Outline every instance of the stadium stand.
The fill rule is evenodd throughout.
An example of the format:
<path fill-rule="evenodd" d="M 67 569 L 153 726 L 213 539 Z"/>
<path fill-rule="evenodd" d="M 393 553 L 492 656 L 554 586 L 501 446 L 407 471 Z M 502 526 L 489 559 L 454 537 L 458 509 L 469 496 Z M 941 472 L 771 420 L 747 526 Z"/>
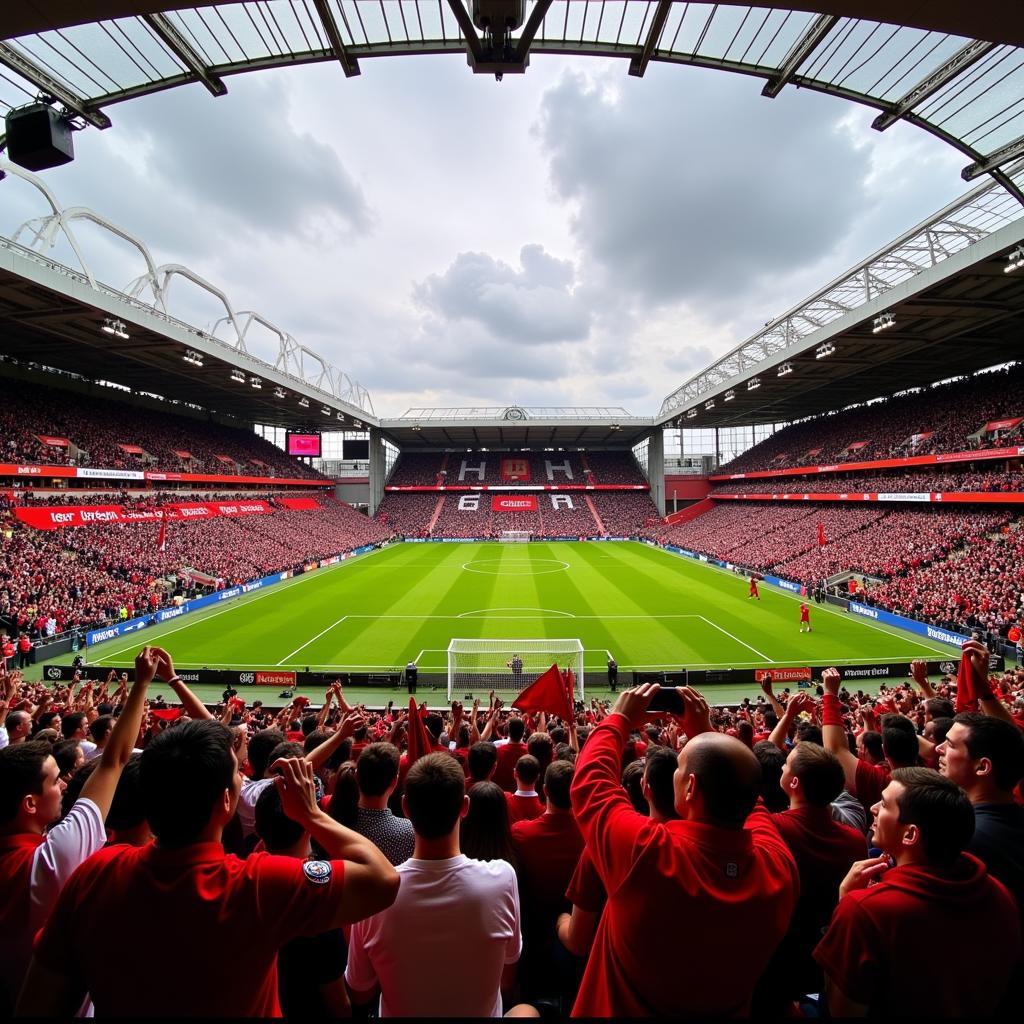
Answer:
<path fill-rule="evenodd" d="M 611 536 L 621 536 L 630 537 L 640 535 L 649 524 L 658 519 L 657 509 L 647 492 L 593 492 L 589 497 L 601 520 L 605 533 Z"/>
<path fill-rule="evenodd" d="M 103 401 L 20 381 L 17 387 L 6 388 L 0 415 L 0 461 L 25 464 L 78 465 L 116 469 L 158 469 L 226 475 L 271 476 L 324 479 L 319 473 L 249 430 L 235 429 L 182 415 L 141 409 L 118 400 L 116 391 Z M 66 445 L 43 443 L 41 437 L 70 442 Z M 142 449 L 134 454 L 120 446 Z"/>
<path fill-rule="evenodd" d="M 577 491 L 567 495 L 572 507 L 567 507 L 564 501 L 553 506 L 548 496 L 542 496 L 539 501 L 540 509 L 539 517 L 540 521 L 539 535 L 546 537 L 589 537 L 599 533 L 597 525 L 584 496 Z"/>
<path fill-rule="evenodd" d="M 377 511 L 376 519 L 389 529 L 404 536 L 419 537 L 427 535 L 429 526 L 442 496 L 436 492 L 426 493 L 409 493 L 401 494 L 392 492 L 386 494 Z"/>
<path fill-rule="evenodd" d="M 979 375 L 965 381 L 958 381 L 806 421 L 782 429 L 719 469 L 723 473 L 762 471 L 800 465 L 829 464 L 999 447 L 1020 442 L 1020 418 L 1024 416 L 1024 404 L 1020 397 L 1024 376 L 1024 367 L 1019 366 Z M 1002 421 L 1011 421 L 1013 426 L 987 432 L 987 425 Z M 915 434 L 928 436 L 914 442 Z M 849 447 L 867 441 L 862 448 Z"/>
<path fill-rule="evenodd" d="M 711 495 L 718 493 L 738 494 L 787 493 L 795 490 L 874 493 L 931 492 L 1020 492 L 1024 487 L 1024 473 L 989 467 L 978 471 L 968 472 L 947 471 L 935 472 L 926 468 L 911 471 L 870 474 L 834 474 L 720 482 L 713 485 Z"/>

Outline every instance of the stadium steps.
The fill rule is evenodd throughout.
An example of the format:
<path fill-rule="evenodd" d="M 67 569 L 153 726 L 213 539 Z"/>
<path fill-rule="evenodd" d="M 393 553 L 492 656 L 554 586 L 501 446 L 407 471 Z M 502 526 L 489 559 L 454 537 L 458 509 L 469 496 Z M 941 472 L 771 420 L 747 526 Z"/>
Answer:
<path fill-rule="evenodd" d="M 606 533 L 605 527 L 596 507 L 591 497 L 588 493 L 585 497 L 586 502 L 600 533 Z"/>
<path fill-rule="evenodd" d="M 444 504 L 445 496 L 443 492 L 438 498 L 434 511 L 427 527 L 427 534 L 428 536 L 432 534 L 434 527 L 441 513 Z"/>

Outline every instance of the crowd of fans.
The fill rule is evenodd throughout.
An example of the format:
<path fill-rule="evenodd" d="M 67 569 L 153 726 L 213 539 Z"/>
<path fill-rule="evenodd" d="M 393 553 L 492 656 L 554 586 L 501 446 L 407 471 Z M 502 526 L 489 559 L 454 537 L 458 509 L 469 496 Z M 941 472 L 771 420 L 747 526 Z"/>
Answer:
<path fill-rule="evenodd" d="M 7 898 L 0 903 L 0 1009 L 25 1015 L 326 1016 L 490 1017 L 499 1016 L 984 1016 L 1012 1012 L 1022 965 L 1024 671 L 990 676 L 988 650 L 973 640 L 965 645 L 960 675 L 932 682 L 924 661 L 911 665 L 911 679 L 871 697 L 848 689 L 835 669 L 824 670 L 818 691 L 772 692 L 730 708 L 714 708 L 692 687 L 671 690 L 675 711 L 653 711 L 657 684 L 624 691 L 616 701 L 510 711 L 492 697 L 488 705 L 372 709 L 349 704 L 338 682 L 316 710 L 300 697 L 278 711 L 233 695 L 210 710 L 182 683 L 166 650 L 143 648 L 133 678 L 47 687 L 0 675 L 0 868 Z M 174 969 L 174 981 L 154 982 L 153 962 Z M 174 706 L 151 696 L 154 685 L 174 693 Z"/>
<path fill-rule="evenodd" d="M 590 497 L 604 527 L 604 531 L 610 536 L 631 537 L 640 535 L 655 522 L 661 522 L 655 505 L 648 492 L 593 492 Z"/>
<path fill-rule="evenodd" d="M 112 469 L 159 469 L 222 475 L 271 476 L 323 479 L 322 475 L 248 429 L 235 429 L 208 421 L 133 406 L 119 399 L 115 391 L 102 400 L 21 381 L 5 390 L 0 416 L 0 462 L 59 465 L 73 464 Z M 40 437 L 67 440 L 71 446 L 59 446 L 41 442 Z M 145 454 L 126 452 L 120 444 L 141 448 Z M 188 452 L 188 459 L 176 453 Z"/>
<path fill-rule="evenodd" d="M 750 472 L 800 465 L 829 464 L 847 461 L 862 461 L 1024 444 L 1020 427 L 985 432 L 987 424 L 1024 417 L 1024 404 L 1020 397 L 1024 374 L 1024 365 L 1017 364 L 1010 368 L 931 388 L 795 424 L 772 435 L 721 468 L 722 473 Z M 866 441 L 867 445 L 853 450 L 848 446 Z M 915 441 L 915 435 L 930 435 Z"/>
<path fill-rule="evenodd" d="M 928 469 L 872 474 L 818 474 L 800 477 L 792 476 L 761 479 L 718 482 L 713 485 L 711 493 L 744 494 L 809 492 L 844 493 L 936 493 L 953 492 L 1010 493 L 1024 491 L 1024 473 L 990 467 L 986 469 L 982 462 L 980 471 L 966 472 L 944 470 L 938 472 Z"/>
<path fill-rule="evenodd" d="M 86 629 L 147 613 L 170 603 L 181 592 L 182 578 L 219 580 L 221 586 L 240 583 L 387 539 L 392 534 L 384 526 L 331 497 L 308 496 L 317 501 L 317 510 L 294 510 L 279 506 L 268 514 L 169 522 L 164 535 L 164 550 L 159 547 L 160 529 L 158 522 L 109 523 L 45 531 L 27 527 L 16 518 L 9 499 L 0 495 L 0 623 L 11 637 L 26 632 L 33 641 L 75 627 Z M 139 510 L 152 508 L 159 500 L 148 498 L 118 502 Z"/>

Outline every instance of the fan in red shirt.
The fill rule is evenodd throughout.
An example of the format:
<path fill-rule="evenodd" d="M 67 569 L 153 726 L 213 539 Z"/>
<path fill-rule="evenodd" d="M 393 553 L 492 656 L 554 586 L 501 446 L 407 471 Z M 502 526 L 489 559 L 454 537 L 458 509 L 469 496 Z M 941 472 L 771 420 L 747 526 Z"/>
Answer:
<path fill-rule="evenodd" d="M 802 741 L 788 754 L 779 785 L 789 800 L 790 808 L 773 816 L 773 822 L 795 858 L 800 875 L 800 896 L 787 934 L 758 985 L 755 1001 L 755 1015 L 782 1016 L 797 997 L 805 993 L 821 991 L 821 972 L 812 959 L 812 953 L 829 921 L 837 903 L 839 886 L 854 862 L 865 857 L 868 848 L 862 833 L 833 819 L 830 805 L 844 789 L 844 771 L 837 758 L 815 742 Z"/>
<path fill-rule="evenodd" d="M 593 730 L 579 756 L 572 791 L 572 808 L 608 898 L 573 1011 L 573 1016 L 740 1015 L 747 1011 L 754 985 L 786 930 L 800 887 L 795 862 L 763 806 L 755 809 L 761 770 L 753 753 L 736 740 L 713 731 L 706 701 L 686 686 L 677 690 L 685 705 L 682 727 L 689 740 L 680 752 L 675 777 L 676 809 L 682 820 L 660 823 L 636 812 L 619 783 L 618 768 L 624 743 L 650 716 L 646 708 L 661 687 L 651 684 L 621 693 L 612 714 Z M 672 940 L 653 921 L 687 923 Z"/>
<path fill-rule="evenodd" d="M 497 748 L 497 763 L 493 781 L 506 791 L 510 792 L 514 791 L 514 768 L 519 758 L 529 753 L 528 746 L 522 741 L 525 734 L 525 723 L 520 717 L 511 717 L 508 722 L 508 742 L 500 742 L 495 744 Z"/>
<path fill-rule="evenodd" d="M 546 810 L 538 818 L 517 821 L 512 828 L 512 841 L 517 855 L 520 895 L 525 931 L 524 949 L 528 955 L 522 966 L 529 985 L 540 991 L 550 990 L 542 980 L 551 976 L 553 963 L 551 948 L 554 944 L 557 918 L 567 906 L 564 894 L 573 876 L 583 850 L 583 840 L 571 809 L 570 792 L 575 767 L 568 761 L 553 761 L 545 774 Z"/>
<path fill-rule="evenodd" d="M 896 768 L 880 802 L 874 806 L 874 844 L 884 852 L 879 856 L 856 862 L 840 886 L 840 901 L 828 930 L 813 954 L 828 978 L 828 1003 L 832 1016 L 989 1016 L 997 1009 L 1021 955 L 1021 927 L 1015 902 L 1006 888 L 989 875 L 981 862 L 964 852 L 974 831 L 974 813 L 967 795 L 954 783 L 928 768 Z M 946 964 L 936 963 L 936 942 L 941 936 L 953 941 L 954 960 Z"/>
<path fill-rule="evenodd" d="M 144 847 L 112 846 L 93 856 L 72 875 L 36 945 L 35 955 L 19 1003 L 19 1012 L 29 1016 L 73 1016 L 88 992 L 98 1016 L 134 1016 L 153 1008 L 152 963 L 174 964 L 182 983 L 161 987 L 158 1012 L 167 1016 L 279 1016 L 275 959 L 281 946 L 297 936 L 314 935 L 363 918 L 391 905 L 398 891 L 399 875 L 373 843 L 332 820 L 317 807 L 312 765 L 300 759 L 283 759 L 273 766 L 285 814 L 303 826 L 332 859 L 307 862 L 258 852 L 244 861 L 223 852 L 221 833 L 235 813 L 241 781 L 231 732 L 217 721 L 201 720 L 174 726 L 161 733 L 146 747 L 141 759 L 141 779 L 146 815 L 157 841 Z M 235 970 L 225 960 L 234 951 L 244 951 L 245 970 Z M 111 949 L 117 949 L 116 966 L 110 960 Z"/>
<path fill-rule="evenodd" d="M 524 755 L 517 761 L 514 771 L 515 793 L 504 792 L 508 807 L 509 823 L 513 825 L 521 820 L 532 820 L 543 815 L 545 809 L 536 790 L 536 786 L 540 773 L 540 766 L 536 758 L 531 755 Z"/>

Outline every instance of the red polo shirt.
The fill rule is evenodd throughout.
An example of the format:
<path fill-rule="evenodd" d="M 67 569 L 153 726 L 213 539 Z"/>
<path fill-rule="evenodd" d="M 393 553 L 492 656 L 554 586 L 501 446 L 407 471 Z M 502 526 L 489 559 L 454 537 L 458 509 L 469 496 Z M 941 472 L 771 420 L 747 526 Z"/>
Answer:
<path fill-rule="evenodd" d="M 0 902 L 0 1016 L 10 1017 L 28 966 L 29 957 L 24 923 L 30 919 L 31 905 L 30 879 L 33 856 L 43 841 L 43 835 L 26 834 L 0 835 L 0 891 L 4 894 Z"/>
<path fill-rule="evenodd" d="M 538 796 L 520 796 L 514 793 L 505 792 L 505 797 L 508 809 L 510 827 L 520 821 L 537 819 L 544 814 L 545 809 Z"/>
<path fill-rule="evenodd" d="M 36 945 L 36 958 L 51 971 L 72 976 L 90 994 L 98 1016 L 237 1017 L 279 1016 L 276 959 L 279 948 L 294 937 L 320 934 L 333 926 L 343 887 L 344 861 L 304 862 L 294 858 L 258 853 L 243 861 L 225 853 L 220 843 L 203 843 L 176 850 L 160 850 L 154 843 L 141 848 L 113 845 L 92 856 L 72 875 Z M 175 979 L 154 989 L 153 964 Z M 111 950 L 115 951 L 116 969 L 111 969 Z"/>
<path fill-rule="evenodd" d="M 817 962 L 847 997 L 869 1007 L 871 1016 L 978 1017 L 993 1015 L 1021 953 L 1020 919 L 1012 896 L 975 857 L 964 853 L 953 868 L 945 871 L 931 867 L 906 866 L 889 869 L 877 884 L 849 893 L 838 905 L 828 931 L 814 952 Z M 944 960 L 936 961 L 936 945 L 944 940 L 953 937 Z"/>
<path fill-rule="evenodd" d="M 747 1009 L 755 982 L 785 933 L 800 887 L 795 863 L 764 807 L 757 807 L 743 830 L 729 830 L 691 821 L 655 822 L 633 810 L 618 777 L 618 765 L 630 728 L 625 717 L 614 713 L 595 728 L 579 756 L 572 791 L 573 808 L 589 852 L 609 894 L 573 1012 L 576 1017 L 676 1015 L 697 1016 L 740 1015 Z M 651 920 L 660 920 L 680 932 L 651 926 Z"/>

